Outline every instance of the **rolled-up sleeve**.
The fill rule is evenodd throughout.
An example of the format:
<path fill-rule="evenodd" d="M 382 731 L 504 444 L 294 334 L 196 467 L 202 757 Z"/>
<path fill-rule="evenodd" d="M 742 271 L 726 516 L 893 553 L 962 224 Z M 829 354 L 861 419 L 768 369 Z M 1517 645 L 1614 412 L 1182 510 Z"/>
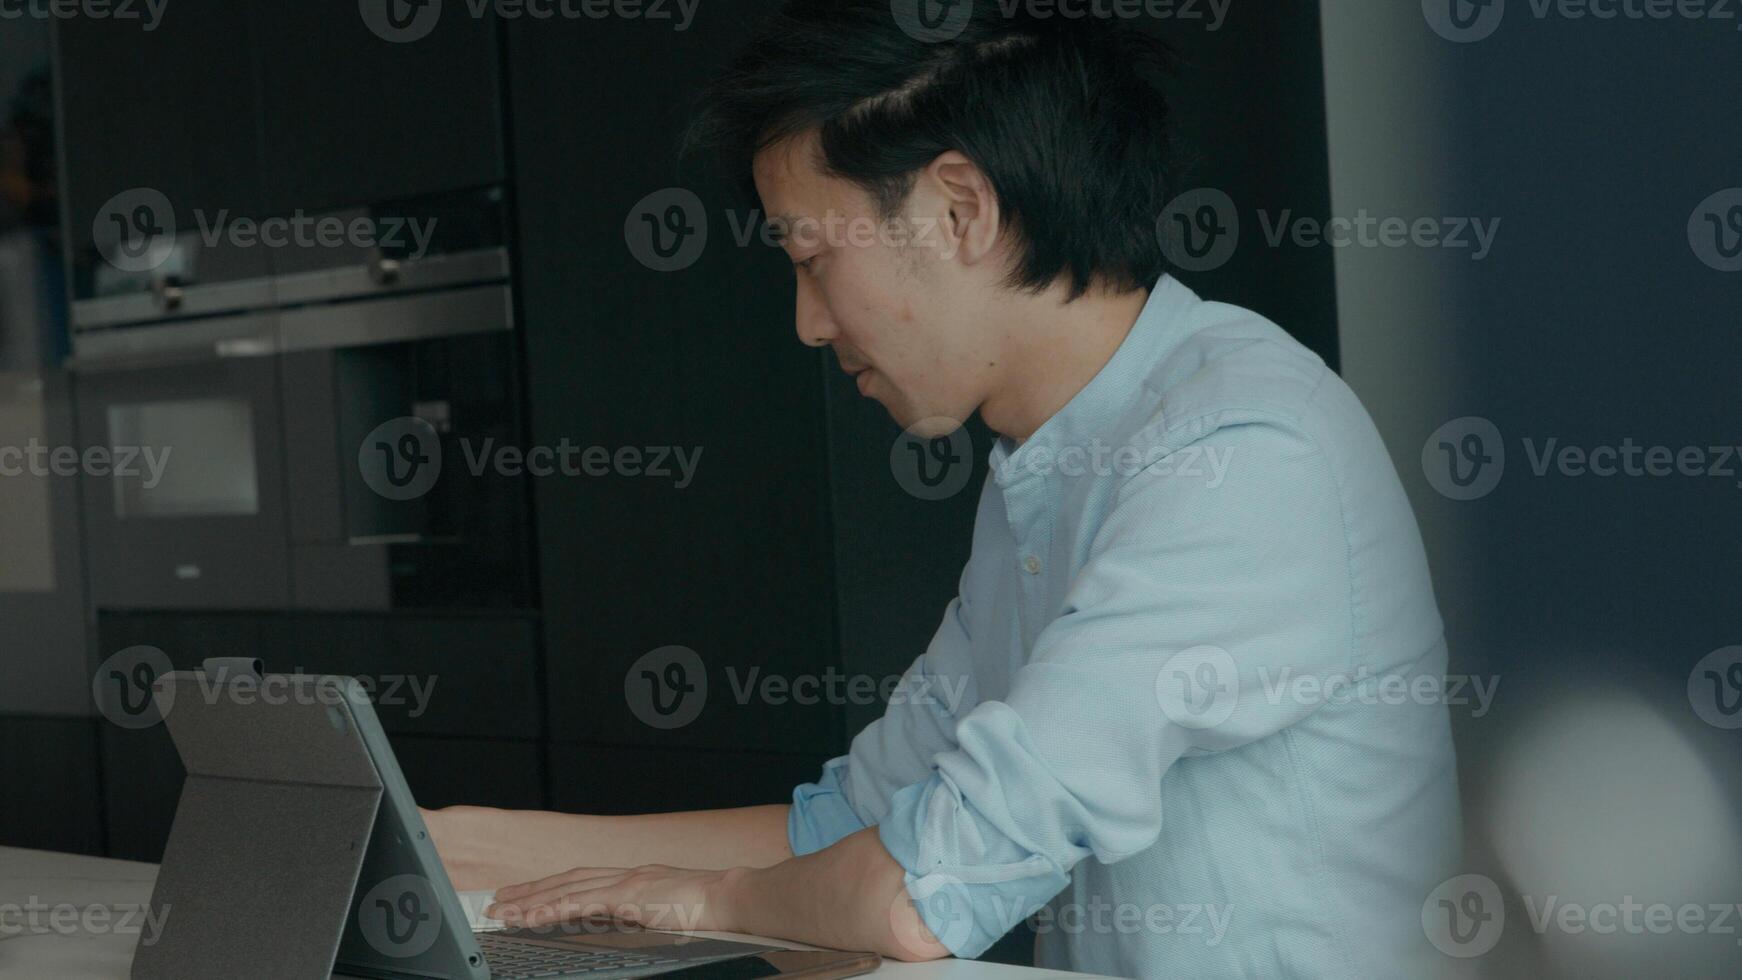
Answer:
<path fill-rule="evenodd" d="M 1317 706 L 1313 699 L 1288 696 L 1292 679 L 1343 673 L 1351 662 L 1353 635 L 1348 549 L 1339 493 L 1325 460 L 1308 439 L 1280 426 L 1249 424 L 1215 430 L 1191 445 L 1226 455 L 1226 479 L 1212 481 L 1168 456 L 1128 480 L 1067 591 L 1062 613 L 1044 627 L 1004 699 L 983 701 L 957 723 L 954 746 L 940 753 L 928 778 L 896 793 L 878 831 L 885 846 L 905 870 L 909 893 L 934 935 L 959 956 L 975 956 L 1068 885 L 1070 869 L 1088 856 L 1110 864 L 1148 848 L 1161 834 L 1163 775 L 1182 756 L 1218 751 L 1263 738 L 1299 721 Z"/>
<path fill-rule="evenodd" d="M 819 780 L 796 787 L 788 821 L 789 842 L 796 856 L 814 852 L 883 819 L 897 790 L 928 778 L 938 755 L 954 747 L 954 731 L 960 706 L 967 698 L 971 682 L 966 600 L 959 596 L 950 603 L 926 651 L 910 665 L 893 690 L 884 714 L 855 736 L 849 753 L 826 762 Z"/>

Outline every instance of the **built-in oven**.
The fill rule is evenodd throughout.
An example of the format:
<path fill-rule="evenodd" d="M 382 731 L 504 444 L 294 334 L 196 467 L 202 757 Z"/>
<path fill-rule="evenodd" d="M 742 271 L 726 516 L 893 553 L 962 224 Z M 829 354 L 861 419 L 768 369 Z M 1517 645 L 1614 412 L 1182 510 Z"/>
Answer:
<path fill-rule="evenodd" d="M 75 300 L 74 367 L 80 443 L 101 451 L 110 464 L 86 475 L 83 498 L 92 600 L 106 609 L 513 609 L 533 606 L 529 496 L 518 475 L 471 464 L 487 448 L 519 443 L 521 386 L 499 189 L 489 188 L 345 213 L 358 229 L 401 217 L 408 248 L 309 239 L 271 252 L 271 276 L 208 280 L 201 259 L 161 263 L 156 279 L 129 289 Z"/>

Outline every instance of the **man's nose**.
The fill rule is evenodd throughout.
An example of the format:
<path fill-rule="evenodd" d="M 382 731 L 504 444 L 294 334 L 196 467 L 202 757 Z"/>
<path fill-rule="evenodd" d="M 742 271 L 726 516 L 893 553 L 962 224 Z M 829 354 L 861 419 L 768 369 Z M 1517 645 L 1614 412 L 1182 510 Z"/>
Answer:
<path fill-rule="evenodd" d="M 819 347 L 829 344 L 838 336 L 838 331 L 814 285 L 810 284 L 801 275 L 797 290 L 795 326 L 799 340 L 808 346 Z"/>

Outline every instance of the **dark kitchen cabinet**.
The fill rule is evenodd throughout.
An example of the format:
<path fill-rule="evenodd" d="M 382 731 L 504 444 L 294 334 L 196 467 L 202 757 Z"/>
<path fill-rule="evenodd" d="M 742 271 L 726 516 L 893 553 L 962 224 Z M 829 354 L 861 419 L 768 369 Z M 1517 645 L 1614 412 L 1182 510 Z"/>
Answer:
<path fill-rule="evenodd" d="M 102 811 L 100 801 L 97 722 L 90 718 L 8 716 L 0 715 L 0 784 L 9 788 L 0 798 L 0 845 L 91 854 L 103 854 Z"/>
<path fill-rule="evenodd" d="M 791 329 L 791 282 L 784 260 L 757 240 L 738 248 L 731 229 L 751 211 L 703 167 L 677 159 L 677 142 L 697 86 L 743 36 L 755 4 L 701 9 L 686 32 L 651 20 L 514 21 L 507 25 L 524 331 L 533 444 L 676 448 L 699 453 L 692 480 L 624 475 L 541 479 L 534 486 L 546 635 L 551 737 L 555 742 L 821 755 L 844 743 L 839 706 L 762 697 L 759 679 L 838 672 L 830 552 L 822 355 L 797 343 Z M 673 186 L 690 188 L 707 208 L 708 240 L 697 262 L 679 271 L 659 272 L 639 262 L 625 245 L 625 221 L 645 195 Z M 640 658 L 670 645 L 690 648 L 708 687 L 695 717 L 667 727 L 639 715 L 671 673 Z"/>
<path fill-rule="evenodd" d="M 498 46 L 494 17 L 470 17 L 457 4 L 424 36 L 393 41 L 370 28 L 358 3 L 335 0 L 177 0 L 150 31 L 138 21 L 81 17 L 57 21 L 56 43 L 67 154 L 65 195 L 70 223 L 77 299 L 137 290 L 132 283 L 151 278 L 118 276 L 97 255 L 93 223 L 133 222 L 133 195 L 117 216 L 104 204 L 140 187 L 163 193 L 174 213 L 143 219 L 191 237 L 240 217 L 284 216 L 403 201 L 440 192 L 500 183 L 503 175 Z M 161 266 L 155 275 L 209 282 L 245 280 L 273 273 L 272 248 L 208 249 L 194 261 Z"/>
<path fill-rule="evenodd" d="M 790 802 L 794 786 L 812 779 L 831 753 L 817 751 L 813 746 L 796 754 L 660 749 L 617 745 L 551 744 L 549 758 L 552 808 L 560 811 L 600 814 L 663 812 Z"/>
<path fill-rule="evenodd" d="M 392 41 L 372 31 L 354 0 L 249 0 L 255 36 L 289 42 L 259 44 L 261 141 L 268 212 L 319 211 L 501 182 L 503 175 L 496 18 L 470 16 L 466 6 L 451 3 L 426 34 L 413 40 Z"/>
<path fill-rule="evenodd" d="M 133 221 L 131 208 L 121 215 L 98 214 L 114 196 L 143 187 L 162 193 L 175 215 L 147 215 L 142 220 L 191 232 L 205 222 L 263 214 L 254 29 L 249 4 L 228 0 L 181 0 L 163 7 L 161 22 L 147 32 L 137 20 L 87 17 L 57 19 L 55 28 L 63 144 L 64 185 L 77 297 L 84 298 L 109 287 L 95 278 L 111 271 L 95 255 L 94 222 Z M 269 271 L 267 249 L 230 253 L 228 279 L 262 275 Z"/>

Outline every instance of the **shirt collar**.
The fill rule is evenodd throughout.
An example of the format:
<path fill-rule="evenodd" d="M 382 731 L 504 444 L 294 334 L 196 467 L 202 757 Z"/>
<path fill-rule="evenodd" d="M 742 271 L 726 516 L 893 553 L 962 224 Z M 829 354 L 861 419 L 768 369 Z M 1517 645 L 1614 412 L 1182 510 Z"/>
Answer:
<path fill-rule="evenodd" d="M 1198 301 L 1195 292 L 1165 273 L 1154 287 L 1129 332 L 1109 360 L 1084 387 L 1019 446 L 1007 436 L 997 438 L 989 458 L 993 480 L 1004 490 L 1045 472 L 1046 466 L 1028 466 L 1026 461 L 1054 459 L 1061 448 L 1087 445 L 1095 436 L 1105 434 L 1121 416 L 1132 408 L 1132 399 L 1147 381 L 1157 360 L 1182 339 L 1185 327 L 1182 315 L 1188 306 Z"/>

